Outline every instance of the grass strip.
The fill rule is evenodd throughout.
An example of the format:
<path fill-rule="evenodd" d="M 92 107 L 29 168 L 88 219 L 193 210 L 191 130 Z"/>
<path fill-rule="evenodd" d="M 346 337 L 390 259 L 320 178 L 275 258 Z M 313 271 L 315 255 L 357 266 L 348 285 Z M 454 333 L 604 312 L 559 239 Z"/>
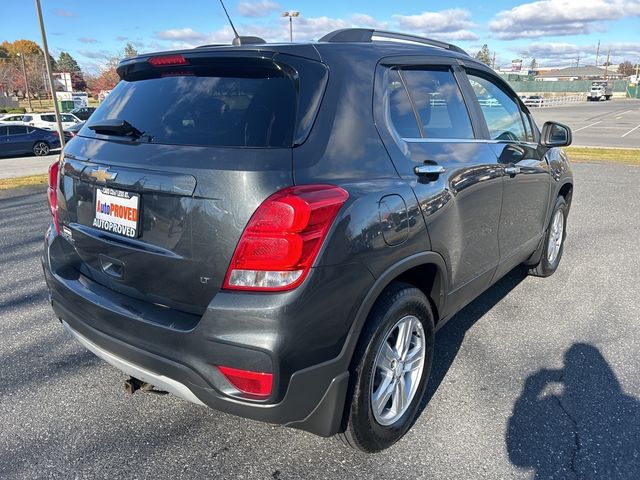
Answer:
<path fill-rule="evenodd" d="M 35 175 L 12 178 L 0 179 L 0 190 L 4 190 L 27 186 L 42 185 L 48 184 L 48 174 L 38 174 L 40 175 Z"/>
<path fill-rule="evenodd" d="M 611 162 L 620 164 L 640 166 L 640 149 L 615 148 L 597 147 L 567 147 L 566 151 L 571 161 Z"/>

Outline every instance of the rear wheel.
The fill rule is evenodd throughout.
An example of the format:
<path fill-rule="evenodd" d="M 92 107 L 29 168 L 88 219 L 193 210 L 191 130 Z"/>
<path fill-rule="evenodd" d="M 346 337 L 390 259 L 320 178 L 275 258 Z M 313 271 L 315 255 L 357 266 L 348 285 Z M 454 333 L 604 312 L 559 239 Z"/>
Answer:
<path fill-rule="evenodd" d="M 338 435 L 348 446 L 367 452 L 376 452 L 387 448 L 400 439 L 414 423 L 418 415 L 426 387 L 432 361 L 434 337 L 434 321 L 429 301 L 420 290 L 407 284 L 393 283 L 382 294 L 371 311 L 356 354 L 356 362 L 350 387 L 351 401 L 346 408 L 344 432 Z"/>
<path fill-rule="evenodd" d="M 43 156 L 48 155 L 50 151 L 50 147 L 49 146 L 46 142 L 42 141 L 39 141 L 34 144 L 33 149 L 33 153 L 38 156 Z"/>
<path fill-rule="evenodd" d="M 528 274 L 541 277 L 545 277 L 549 276 L 555 272 L 560 262 L 563 253 L 564 241 L 566 237 L 566 221 L 568 210 L 564 197 L 558 196 L 543 243 L 540 247 L 542 250 L 539 263 L 532 266 L 523 266 Z M 537 251 L 536 254 L 541 254 Z"/>

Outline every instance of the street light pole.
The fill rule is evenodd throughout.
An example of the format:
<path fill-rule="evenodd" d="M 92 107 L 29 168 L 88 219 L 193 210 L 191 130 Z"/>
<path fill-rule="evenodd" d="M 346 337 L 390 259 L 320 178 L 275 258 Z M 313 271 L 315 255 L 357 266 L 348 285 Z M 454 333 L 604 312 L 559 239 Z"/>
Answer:
<path fill-rule="evenodd" d="M 58 130 L 61 146 L 63 149 L 65 146 L 64 131 L 62 126 L 60 112 L 57 100 L 56 92 L 52 73 L 52 69 L 49 54 L 44 24 L 40 2 L 40 0 L 35 0 L 35 4 L 38 16 L 40 29 L 43 43 L 43 49 L 47 73 L 51 92 Z"/>
<path fill-rule="evenodd" d="M 21 59 L 22 71 L 25 84 L 25 88 L 27 99 L 28 99 L 29 109 L 30 112 L 33 112 L 28 83 L 26 72 L 24 57 L 24 54 L 20 53 L 16 53 Z"/>
<path fill-rule="evenodd" d="M 282 16 L 289 19 L 289 24 L 290 42 L 293 42 L 292 23 L 293 18 L 296 17 L 300 16 L 300 12 L 298 11 L 287 11 L 282 14 Z"/>

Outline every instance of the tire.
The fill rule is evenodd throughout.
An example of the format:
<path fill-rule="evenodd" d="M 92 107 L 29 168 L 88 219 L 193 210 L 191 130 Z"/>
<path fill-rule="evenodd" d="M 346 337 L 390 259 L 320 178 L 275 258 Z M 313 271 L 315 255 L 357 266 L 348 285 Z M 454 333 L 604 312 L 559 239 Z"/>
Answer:
<path fill-rule="evenodd" d="M 566 223 L 568 212 L 568 208 L 564 197 L 559 196 L 556 201 L 551 217 L 550 222 L 544 237 L 542 245 L 538 248 L 543 251 L 536 251 L 533 256 L 541 255 L 538 263 L 532 266 L 523 265 L 523 269 L 527 274 L 540 277 L 547 277 L 553 274 L 557 269 L 563 254 L 564 243 L 566 236 Z M 557 228 L 562 228 L 559 233 Z"/>
<path fill-rule="evenodd" d="M 46 142 L 42 141 L 39 141 L 34 144 L 33 149 L 33 153 L 37 156 L 43 156 L 48 155 L 50 151 L 50 147 L 49 146 Z"/>
<path fill-rule="evenodd" d="M 433 358 L 434 332 L 434 319 L 429 301 L 419 289 L 405 283 L 393 282 L 379 297 L 369 315 L 354 357 L 351 380 L 343 423 L 343 432 L 337 435 L 347 446 L 369 453 L 377 452 L 389 447 L 399 440 L 411 427 L 420 413 Z M 412 332 L 403 338 L 409 338 L 409 343 L 401 342 L 406 348 L 398 348 L 401 329 Z M 376 408 L 373 403 L 375 398 L 382 399 Z M 388 361 L 392 353 L 394 361 Z M 405 402 L 398 401 L 401 397 Z"/>

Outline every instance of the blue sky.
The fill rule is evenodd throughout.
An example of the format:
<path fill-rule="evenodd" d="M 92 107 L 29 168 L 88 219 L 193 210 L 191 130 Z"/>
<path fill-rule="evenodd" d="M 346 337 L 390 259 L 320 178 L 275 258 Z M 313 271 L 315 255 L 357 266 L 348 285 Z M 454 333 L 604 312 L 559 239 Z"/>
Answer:
<path fill-rule="evenodd" d="M 485 42 L 496 54 L 497 64 L 506 66 L 513 58 L 524 58 L 526 65 L 535 57 L 541 66 L 574 66 L 579 56 L 581 65 L 594 64 L 597 43 L 601 42 L 601 64 L 610 48 L 614 64 L 626 59 L 640 63 L 640 0 L 547 0 L 524 2 L 462 0 L 456 3 L 401 0 L 390 2 L 353 0 L 349 1 L 330 0 L 318 1 L 286 0 L 227 0 L 226 5 L 241 35 L 259 35 L 269 41 L 288 40 L 288 23 L 280 14 L 286 10 L 298 10 L 302 15 L 294 20 L 294 40 L 316 39 L 331 30 L 351 26 L 369 26 L 415 33 L 456 43 L 474 54 Z M 92 0 L 42 0 L 51 53 L 56 55 L 62 50 L 70 52 L 85 70 L 96 72 L 107 58 L 117 55 L 129 40 L 140 52 L 164 50 L 231 41 L 232 35 L 218 0 L 191 0 L 180 2 L 165 0 L 96 1 Z M 0 31 L 0 41 L 25 38 L 40 42 L 33 1 L 11 2 L 11 21 L 4 7 Z"/>

